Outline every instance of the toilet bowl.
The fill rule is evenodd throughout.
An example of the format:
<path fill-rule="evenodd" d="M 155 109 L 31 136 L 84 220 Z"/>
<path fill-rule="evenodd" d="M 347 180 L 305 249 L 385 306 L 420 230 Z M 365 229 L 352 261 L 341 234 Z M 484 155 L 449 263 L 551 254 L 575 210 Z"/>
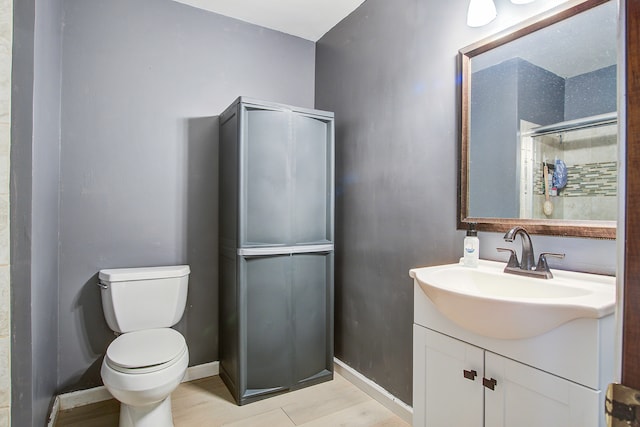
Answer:
<path fill-rule="evenodd" d="M 107 322 L 112 329 L 122 333 L 109 345 L 101 367 L 101 377 L 106 388 L 121 404 L 119 427 L 172 427 L 171 394 L 177 387 L 185 375 L 189 359 L 188 349 L 184 337 L 177 331 L 168 327 L 180 320 L 186 304 L 186 291 L 189 266 L 133 269 L 102 270 L 99 275 L 103 305 Z"/>

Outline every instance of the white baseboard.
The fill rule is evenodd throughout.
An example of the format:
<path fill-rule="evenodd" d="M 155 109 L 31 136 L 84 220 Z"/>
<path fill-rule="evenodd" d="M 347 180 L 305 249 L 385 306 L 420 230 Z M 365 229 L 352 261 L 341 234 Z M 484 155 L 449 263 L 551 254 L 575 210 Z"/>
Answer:
<path fill-rule="evenodd" d="M 89 389 L 81 390 L 62 394 L 57 396 L 59 403 L 59 411 L 71 409 L 78 407 L 107 400 L 114 398 L 104 386 L 99 386 Z"/>
<path fill-rule="evenodd" d="M 56 396 L 49 418 L 48 427 L 52 427 L 55 423 L 58 412 L 64 410 L 112 399 L 112 396 L 104 386 L 99 386 L 90 389 L 82 390 L 63 394 Z M 219 362 L 215 361 L 209 363 L 188 367 L 182 382 L 186 382 L 217 375 L 219 374 Z"/>
<path fill-rule="evenodd" d="M 391 411 L 397 415 L 412 426 L 413 412 L 413 408 L 402 401 L 377 384 L 338 359 L 334 357 L 334 368 L 336 372 Z"/>
<path fill-rule="evenodd" d="M 187 382 L 209 377 L 219 375 L 219 361 L 216 361 L 207 363 L 194 366 L 188 368 L 184 378 L 183 378 L 182 382 Z"/>

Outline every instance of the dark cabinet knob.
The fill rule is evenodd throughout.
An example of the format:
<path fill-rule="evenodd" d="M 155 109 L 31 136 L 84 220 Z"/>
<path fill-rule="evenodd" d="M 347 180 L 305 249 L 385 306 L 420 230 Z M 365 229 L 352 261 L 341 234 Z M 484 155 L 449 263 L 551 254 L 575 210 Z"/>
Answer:
<path fill-rule="evenodd" d="M 470 380 L 474 381 L 477 375 L 477 372 L 474 370 L 463 370 L 463 374 L 465 378 Z"/>
<path fill-rule="evenodd" d="M 489 379 L 483 378 L 483 386 L 489 389 L 494 390 L 496 385 L 497 385 L 497 380 L 493 378 Z"/>

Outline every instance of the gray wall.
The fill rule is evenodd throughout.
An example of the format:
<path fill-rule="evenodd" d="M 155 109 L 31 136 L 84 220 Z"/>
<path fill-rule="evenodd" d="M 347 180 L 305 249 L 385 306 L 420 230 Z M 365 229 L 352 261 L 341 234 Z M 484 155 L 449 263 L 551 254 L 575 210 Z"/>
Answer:
<path fill-rule="evenodd" d="M 102 268 L 189 263 L 192 269 L 186 313 L 177 328 L 186 335 L 192 365 L 218 360 L 217 141 L 217 115 L 239 95 L 313 108 L 315 49 L 314 43 L 166 0 L 65 0 L 64 5 L 60 197 L 59 382 L 62 391 L 100 385 L 99 367 L 106 348 L 114 337 L 104 321 L 95 275 Z"/>
<path fill-rule="evenodd" d="M 617 107 L 617 67 L 614 65 L 570 78 L 566 79 L 565 110 L 565 120 L 569 120 L 616 111 Z"/>
<path fill-rule="evenodd" d="M 58 209 L 60 98 L 61 7 L 60 0 L 15 1 L 14 26 L 15 33 L 12 103 L 12 172 L 11 176 L 12 292 L 12 424 L 20 426 L 45 425 L 48 411 L 57 387 L 57 304 L 51 304 L 58 299 Z"/>
<path fill-rule="evenodd" d="M 36 21 L 34 63 L 33 165 L 32 240 L 32 294 L 31 305 L 33 322 L 32 327 L 34 339 L 33 351 L 34 399 L 33 415 L 34 425 L 42 424 L 42 417 L 46 414 L 57 388 L 57 361 L 50 356 L 58 351 L 58 316 L 57 307 L 52 307 L 51 301 L 58 301 L 58 248 L 59 198 L 58 187 L 60 175 L 60 101 L 62 10 L 62 0 L 36 0 Z"/>
<path fill-rule="evenodd" d="M 336 249 L 336 356 L 407 403 L 412 403 L 412 283 L 408 276 L 409 268 L 457 261 L 462 253 L 463 232 L 456 230 L 458 126 L 456 72 L 456 56 L 459 49 L 547 8 L 554 2 L 542 0 L 525 6 L 518 6 L 506 1 L 497 2 L 499 17 L 486 27 L 474 29 L 465 26 L 468 0 L 444 2 L 416 0 L 367 0 L 363 5 L 322 38 L 316 45 L 316 107 L 336 112 L 337 204 Z M 536 251 L 549 250 L 567 252 L 567 258 L 552 265 L 562 268 L 611 273 L 615 272 L 615 242 L 535 236 L 533 240 Z M 506 245 L 500 234 L 479 232 L 481 257 L 492 259 L 501 257 L 494 248 Z"/>
<path fill-rule="evenodd" d="M 519 129 L 521 119 L 541 125 L 551 124 L 563 121 L 565 104 L 564 100 L 565 88 L 566 84 L 564 79 L 544 69 L 525 60 L 518 58 L 518 84 L 517 105 L 518 119 L 516 123 L 516 129 Z"/>

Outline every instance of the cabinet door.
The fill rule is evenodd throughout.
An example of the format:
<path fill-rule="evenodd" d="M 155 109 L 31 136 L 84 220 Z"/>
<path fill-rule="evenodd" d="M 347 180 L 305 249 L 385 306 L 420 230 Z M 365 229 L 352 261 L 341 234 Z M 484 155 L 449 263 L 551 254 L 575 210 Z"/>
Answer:
<path fill-rule="evenodd" d="M 291 113 L 286 111 L 246 108 L 243 119 L 241 142 L 241 174 L 240 217 L 241 221 L 240 234 L 241 246 L 289 244 L 291 239 L 291 161 L 292 136 L 291 131 Z"/>
<path fill-rule="evenodd" d="M 485 378 L 497 380 L 494 390 L 485 389 L 485 427 L 597 427 L 604 424 L 600 418 L 600 392 L 593 390 L 487 351 L 485 355 Z"/>
<path fill-rule="evenodd" d="M 483 388 L 482 384 L 483 350 L 479 348 L 421 327 L 414 324 L 414 426 L 425 427 L 459 426 L 472 427 L 483 427 Z"/>
<path fill-rule="evenodd" d="M 296 112 L 293 116 L 294 155 L 293 172 L 293 243 L 302 244 L 324 243 L 333 240 L 333 121 Z"/>
<path fill-rule="evenodd" d="M 292 268 L 292 325 L 293 335 L 292 340 L 294 357 L 293 370 L 293 386 L 295 387 L 307 382 L 313 382 L 322 377 L 330 376 L 333 371 L 333 310 L 332 279 L 333 253 L 316 253 L 314 254 L 298 254 L 291 256 Z"/>
<path fill-rule="evenodd" d="M 247 304 L 241 304 L 241 352 L 244 358 L 241 362 L 246 368 L 244 376 L 240 381 L 243 389 L 242 398 L 289 388 L 291 381 L 291 368 L 293 361 L 293 352 L 291 344 L 291 306 L 290 275 L 291 265 L 290 256 L 268 256 L 242 259 L 240 292 Z"/>

